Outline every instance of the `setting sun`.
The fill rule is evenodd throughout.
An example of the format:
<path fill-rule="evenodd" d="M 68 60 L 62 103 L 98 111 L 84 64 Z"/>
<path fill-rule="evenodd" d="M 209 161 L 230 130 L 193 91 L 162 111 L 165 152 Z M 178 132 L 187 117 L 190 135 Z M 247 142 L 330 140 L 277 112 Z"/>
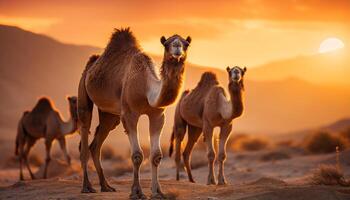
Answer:
<path fill-rule="evenodd" d="M 344 44 L 340 39 L 336 38 L 327 38 L 329 39 L 325 39 L 320 45 L 319 49 L 319 53 L 324 53 L 337 50 L 343 48 L 344 46 Z"/>

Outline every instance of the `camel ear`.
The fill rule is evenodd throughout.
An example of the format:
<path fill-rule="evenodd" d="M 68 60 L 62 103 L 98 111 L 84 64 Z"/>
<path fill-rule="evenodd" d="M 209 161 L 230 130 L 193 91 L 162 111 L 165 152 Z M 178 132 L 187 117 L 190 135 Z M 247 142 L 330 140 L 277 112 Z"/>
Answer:
<path fill-rule="evenodd" d="M 243 69 L 244 74 L 247 70 L 247 68 L 245 66 Z"/>
<path fill-rule="evenodd" d="M 230 68 L 231 67 L 227 66 L 226 71 L 229 72 L 230 72 Z"/>
<path fill-rule="evenodd" d="M 186 39 L 186 41 L 190 44 L 192 40 L 190 36 L 189 35 Z"/>
<path fill-rule="evenodd" d="M 72 97 L 71 96 L 67 96 L 67 100 L 70 100 L 68 101 L 72 100 Z"/>
<path fill-rule="evenodd" d="M 165 45 L 166 39 L 163 35 L 160 40 L 160 42 L 164 45 Z"/>

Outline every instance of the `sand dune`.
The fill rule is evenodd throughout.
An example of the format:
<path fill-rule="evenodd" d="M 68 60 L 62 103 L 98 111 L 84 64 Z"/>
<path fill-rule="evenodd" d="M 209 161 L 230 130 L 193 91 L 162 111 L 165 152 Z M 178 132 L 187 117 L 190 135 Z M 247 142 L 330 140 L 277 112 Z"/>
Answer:
<path fill-rule="evenodd" d="M 313 169 L 317 168 L 319 164 L 335 164 L 335 154 L 319 155 L 305 155 L 291 151 L 291 158 L 287 159 L 271 161 L 261 161 L 262 155 L 266 154 L 269 150 L 266 151 L 229 153 L 228 159 L 226 165 L 226 176 L 230 184 L 226 186 L 205 186 L 207 173 L 207 168 L 205 164 L 193 170 L 194 178 L 198 182 L 194 184 L 188 182 L 184 172 L 181 173 L 181 178 L 180 183 L 174 180 L 175 174 L 174 161 L 166 157 L 162 162 L 159 175 L 163 189 L 170 199 L 215 199 L 260 200 L 278 200 L 282 199 L 287 200 L 303 199 L 308 200 L 327 200 L 350 199 L 350 188 L 338 186 L 327 186 L 311 185 L 308 178 Z M 18 174 L 16 169 L 1 170 L 1 174 L 13 179 L 6 182 L 0 179 L 0 199 L 116 199 L 127 199 L 130 191 L 131 181 L 131 173 L 128 172 L 120 176 L 115 176 L 107 175 L 108 179 L 112 186 L 118 189 L 116 193 L 81 194 L 81 172 L 79 163 L 76 159 L 71 166 L 60 162 L 54 161 L 49 170 L 51 178 L 46 180 L 30 180 L 17 182 Z M 141 184 L 146 195 L 150 197 L 150 175 L 149 164 L 146 159 L 145 163 L 142 168 L 141 177 Z M 349 160 L 348 156 L 350 151 L 345 151 L 340 154 L 340 160 L 346 177 L 350 178 Z M 95 188 L 99 189 L 97 174 L 91 166 L 90 171 L 90 177 Z M 103 164 L 107 172 L 113 169 L 113 161 L 104 161 Z M 205 155 L 205 152 L 198 150 L 194 154 Z M 205 156 L 201 157 L 206 160 Z M 40 174 L 40 168 L 38 170 Z"/>

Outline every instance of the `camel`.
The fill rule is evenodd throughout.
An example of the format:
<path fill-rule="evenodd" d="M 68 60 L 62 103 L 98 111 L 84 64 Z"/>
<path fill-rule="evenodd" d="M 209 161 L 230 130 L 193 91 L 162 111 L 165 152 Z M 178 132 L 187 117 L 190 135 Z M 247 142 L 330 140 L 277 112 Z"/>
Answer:
<path fill-rule="evenodd" d="M 53 140 L 57 140 L 68 164 L 71 164 L 71 159 L 67 151 L 65 137 L 76 132 L 77 128 L 77 96 L 66 97 L 69 103 L 70 119 L 64 122 L 59 112 L 55 109 L 50 100 L 46 97 L 42 97 L 31 111 L 25 111 L 18 124 L 18 128 L 16 142 L 15 155 L 19 154 L 20 172 L 20 180 L 24 180 L 22 169 L 23 160 L 32 179 L 36 179 L 30 167 L 28 160 L 28 155 L 35 142 L 41 138 L 45 138 L 46 156 L 43 178 L 47 178 L 47 170 L 51 159 L 50 152 Z"/>
<path fill-rule="evenodd" d="M 176 179 L 179 180 L 181 142 L 184 138 L 187 127 L 188 131 L 188 141 L 183 153 L 184 166 L 190 182 L 195 182 L 192 175 L 190 160 L 193 148 L 202 132 L 204 133 L 204 140 L 207 146 L 207 154 L 209 170 L 207 185 L 216 184 L 214 173 L 214 163 L 216 155 L 213 146 L 213 131 L 214 127 L 220 127 L 220 136 L 218 158 L 219 163 L 218 184 L 221 185 L 227 184 L 224 174 L 224 164 L 226 157 L 226 143 L 232 129 L 232 120 L 242 115 L 243 107 L 242 95 L 244 88 L 243 81 L 244 75 L 246 71 L 246 67 L 242 68 L 236 66 L 232 68 L 227 67 L 227 71 L 229 80 L 228 89 L 231 100 L 226 100 L 226 95 L 224 89 L 220 86 L 215 74 L 211 72 L 205 72 L 202 76 L 197 86 L 191 91 L 185 91 L 182 95 L 176 107 L 175 113 L 173 130 L 170 142 L 169 152 L 170 158 L 172 154 L 174 146 L 174 140 L 176 140 L 175 152 L 176 174 Z"/>
<path fill-rule="evenodd" d="M 160 40 L 165 49 L 162 64 L 160 68 L 160 78 L 157 76 L 154 65 L 150 57 L 142 51 L 136 39 L 130 29 L 116 29 L 103 53 L 99 56 L 92 56 L 86 65 L 86 68 L 82 75 L 79 86 L 78 103 L 78 118 L 80 123 L 81 145 L 81 162 L 83 170 L 83 178 L 82 193 L 92 193 L 96 192 L 88 179 L 87 166 L 90 151 L 98 175 L 101 188 L 101 192 L 111 192 L 116 191 L 106 181 L 100 161 L 100 156 L 101 146 L 111 130 L 115 129 L 121 121 L 128 137 L 131 148 L 131 158 L 133 165 L 133 182 L 130 197 L 132 199 L 142 199 L 146 198 L 141 189 L 139 178 L 139 170 L 144 157 L 138 138 L 137 125 L 140 115 L 145 114 L 149 117 L 149 126 L 151 151 L 150 156 L 152 175 L 151 186 L 152 198 L 164 198 L 158 179 L 158 167 L 162 158 L 162 153 L 160 147 L 160 137 L 165 118 L 164 113 L 165 108 L 176 100 L 182 85 L 184 72 L 184 65 L 187 55 L 187 50 L 191 40 L 190 36 L 185 39 L 178 35 L 174 35 L 166 39 L 163 35 Z M 95 104 L 98 109 L 99 117 L 99 124 L 96 129 L 93 141 L 88 146 L 88 135 L 90 130 L 93 106 Z"/>

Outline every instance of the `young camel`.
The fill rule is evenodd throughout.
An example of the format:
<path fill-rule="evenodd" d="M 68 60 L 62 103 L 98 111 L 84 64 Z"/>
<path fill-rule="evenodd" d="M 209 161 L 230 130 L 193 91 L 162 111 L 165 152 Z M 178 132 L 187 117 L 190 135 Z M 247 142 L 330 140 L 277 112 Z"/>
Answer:
<path fill-rule="evenodd" d="M 70 157 L 67 152 L 65 136 L 72 134 L 77 131 L 77 97 L 73 96 L 67 98 L 69 103 L 70 119 L 66 122 L 62 120 L 59 112 L 55 110 L 51 102 L 48 98 L 44 97 L 40 99 L 32 110 L 32 111 L 25 111 L 18 124 L 18 129 L 16 141 L 15 155 L 19 154 L 20 172 L 20 180 L 24 180 L 22 169 L 23 160 L 33 180 L 35 178 L 30 167 L 28 160 L 28 155 L 35 142 L 41 138 L 45 138 L 46 156 L 43 178 L 47 178 L 47 170 L 51 159 L 50 152 L 53 140 L 58 140 L 61 148 L 68 164 L 70 164 Z"/>
<path fill-rule="evenodd" d="M 226 158 L 226 143 L 232 128 L 232 120 L 242 115 L 243 110 L 242 93 L 244 89 L 243 82 L 243 78 L 247 68 L 234 67 L 232 68 L 227 67 L 229 81 L 228 88 L 230 96 L 230 100 L 226 100 L 226 95 L 224 89 L 219 84 L 217 80 L 216 75 L 210 72 L 205 72 L 202 76 L 197 86 L 191 91 L 185 91 L 182 96 L 176 107 L 174 125 L 169 151 L 170 157 L 173 151 L 174 140 L 176 140 L 175 152 L 176 170 L 176 179 L 179 180 L 179 174 L 181 158 L 180 159 L 181 144 L 186 132 L 186 128 L 188 128 L 188 141 L 183 153 L 183 157 L 186 171 L 190 182 L 194 182 L 191 170 L 190 158 L 194 146 L 203 130 L 205 140 L 207 147 L 207 154 L 209 166 L 209 172 L 207 184 L 216 184 L 214 173 L 214 161 L 216 156 L 213 146 L 213 128 L 219 125 L 220 129 L 219 156 L 218 154 L 219 167 L 218 184 L 221 185 L 226 184 L 224 173 L 224 162 Z"/>
<path fill-rule="evenodd" d="M 143 160 L 143 152 L 140 146 L 138 136 L 137 125 L 140 115 L 145 114 L 149 116 L 151 152 L 150 157 L 152 173 L 151 189 L 153 198 L 164 198 L 158 180 L 158 167 L 162 157 L 162 153 L 160 147 L 160 136 L 164 121 L 164 108 L 175 101 L 181 88 L 184 71 L 184 64 L 187 54 L 187 50 L 192 38 L 183 39 L 180 35 L 174 35 L 167 39 L 161 36 L 161 42 L 165 48 L 163 60 L 160 70 L 160 80 L 156 74 L 155 68 L 151 58 L 142 51 L 136 39 L 128 28 L 117 30 L 113 34 L 108 45 L 103 53 L 100 57 L 96 56 L 91 57 L 82 76 L 79 86 L 78 105 L 78 117 L 81 124 L 80 135 L 81 133 L 81 160 L 83 171 L 83 180 L 82 193 L 97 192 L 92 186 L 88 178 L 87 167 L 87 163 L 90 150 L 96 170 L 97 171 L 102 192 L 111 192 L 116 191 L 107 182 L 104 176 L 100 161 L 100 153 L 101 147 L 108 134 L 112 130 L 122 121 L 131 146 L 131 158 L 133 165 L 133 182 L 131 190 L 130 198 L 135 199 L 146 198 L 142 191 L 139 180 L 139 174 L 140 166 Z M 97 106 L 99 114 L 99 124 L 96 130 L 92 143 L 88 147 L 88 136 L 90 129 L 92 114 L 93 104 Z"/>

